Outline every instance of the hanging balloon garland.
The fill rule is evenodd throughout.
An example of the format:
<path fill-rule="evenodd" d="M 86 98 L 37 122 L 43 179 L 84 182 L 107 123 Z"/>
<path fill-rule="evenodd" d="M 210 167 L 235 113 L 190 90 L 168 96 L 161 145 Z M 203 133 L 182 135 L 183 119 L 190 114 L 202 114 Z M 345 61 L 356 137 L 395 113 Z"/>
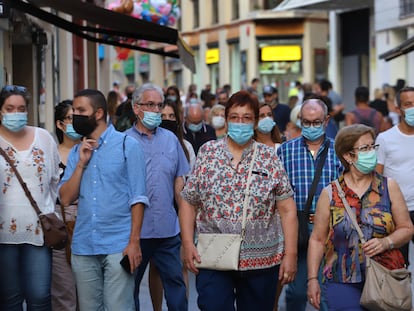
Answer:
<path fill-rule="evenodd" d="M 116 12 L 127 15 L 150 22 L 156 23 L 163 26 L 174 26 L 182 13 L 175 0 L 117 0 L 110 3 L 107 8 Z M 118 60 L 125 60 L 129 58 L 131 51 L 130 49 L 117 47 L 116 48 Z M 138 45 L 142 47 L 147 47 L 148 43 L 144 40 L 139 40 Z"/>

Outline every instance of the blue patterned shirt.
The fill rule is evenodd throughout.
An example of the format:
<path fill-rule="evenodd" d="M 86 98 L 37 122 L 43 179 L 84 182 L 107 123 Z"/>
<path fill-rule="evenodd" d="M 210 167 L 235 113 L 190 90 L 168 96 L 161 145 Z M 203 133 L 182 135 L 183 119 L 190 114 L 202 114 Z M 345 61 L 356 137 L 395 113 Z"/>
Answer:
<path fill-rule="evenodd" d="M 277 153 L 284 166 L 295 193 L 295 197 L 296 205 L 298 210 L 304 210 L 305 208 L 309 190 L 312 183 L 317 164 L 320 159 L 323 147 L 319 149 L 316 159 L 314 159 L 303 137 L 302 136 L 295 139 L 285 142 L 278 148 Z M 329 184 L 333 180 L 338 178 L 343 169 L 342 165 L 335 153 L 334 146 L 334 142 L 332 139 L 325 137 L 325 141 L 321 146 L 325 145 L 326 140 L 330 140 L 330 145 L 323 169 L 321 175 L 312 203 L 310 210 L 313 214 L 316 208 L 316 203 L 323 188 Z"/>
<path fill-rule="evenodd" d="M 72 252 L 77 255 L 102 255 L 120 253 L 128 244 L 131 228 L 131 206 L 137 203 L 142 203 L 148 206 L 148 200 L 145 187 L 145 162 L 143 150 L 136 141 L 122 133 L 117 131 L 110 124 L 98 140 L 99 147 L 94 150 L 87 167 L 83 172 L 79 192 L 78 211 L 72 245 Z M 64 175 L 59 186 L 67 182 L 72 175 L 79 160 L 79 145 L 75 145 L 70 152 Z"/>

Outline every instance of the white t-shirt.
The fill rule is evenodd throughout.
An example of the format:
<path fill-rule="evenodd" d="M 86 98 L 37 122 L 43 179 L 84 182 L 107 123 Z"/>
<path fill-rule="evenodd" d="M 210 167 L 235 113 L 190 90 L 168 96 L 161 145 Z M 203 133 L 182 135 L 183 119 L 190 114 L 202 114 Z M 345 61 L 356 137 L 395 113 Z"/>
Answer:
<path fill-rule="evenodd" d="M 405 198 L 409 211 L 414 211 L 414 135 L 406 135 L 399 130 L 398 125 L 397 125 L 384 132 L 379 134 L 375 142 L 380 145 L 377 153 L 378 163 L 384 165 L 383 175 L 392 178 L 397 181 Z"/>

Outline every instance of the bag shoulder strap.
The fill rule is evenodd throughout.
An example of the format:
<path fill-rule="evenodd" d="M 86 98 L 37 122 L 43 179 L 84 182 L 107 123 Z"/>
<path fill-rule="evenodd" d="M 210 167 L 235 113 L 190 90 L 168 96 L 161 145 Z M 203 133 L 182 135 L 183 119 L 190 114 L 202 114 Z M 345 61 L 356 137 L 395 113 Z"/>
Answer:
<path fill-rule="evenodd" d="M 337 188 L 338 193 L 351 220 L 359 236 L 361 242 L 364 243 L 365 243 L 366 240 L 365 239 L 362 231 L 356 219 L 355 213 L 352 210 L 347 201 L 345 197 L 345 194 L 340 184 L 339 183 L 338 179 L 337 179 L 334 181 Z"/>
<path fill-rule="evenodd" d="M 42 213 L 39 208 L 36 202 L 32 196 L 26 184 L 23 180 L 20 174 L 15 166 L 5 151 L 1 148 L 0 149 L 0 153 L 5 159 L 13 170 L 16 176 L 26 195 L 35 211 L 36 211 L 37 215 L 39 215 Z"/>
<path fill-rule="evenodd" d="M 325 161 L 327 156 L 328 150 L 330 146 L 330 142 L 328 138 L 324 144 L 325 148 L 322 152 L 319 161 L 315 170 L 314 178 L 313 179 L 309 192 L 307 200 L 305 206 L 305 213 L 308 214 L 316 191 Z"/>
<path fill-rule="evenodd" d="M 248 173 L 248 175 L 245 192 L 243 207 L 242 223 L 242 227 L 241 236 L 243 241 L 245 234 L 246 219 L 247 217 L 247 211 L 248 203 L 250 195 L 249 191 L 252 178 L 252 176 L 253 166 L 256 158 L 257 152 L 257 144 L 258 143 L 254 142 L 254 147 L 253 154 Z"/>

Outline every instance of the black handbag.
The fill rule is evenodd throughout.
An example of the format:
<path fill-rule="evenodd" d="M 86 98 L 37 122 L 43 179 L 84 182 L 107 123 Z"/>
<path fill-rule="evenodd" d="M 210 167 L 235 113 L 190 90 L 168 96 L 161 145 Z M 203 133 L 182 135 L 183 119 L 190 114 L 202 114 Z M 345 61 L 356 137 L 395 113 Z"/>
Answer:
<path fill-rule="evenodd" d="M 39 208 L 36 202 L 32 196 L 26 184 L 23 180 L 17 169 L 14 164 L 8 156 L 6 152 L 0 147 L 0 153 L 5 159 L 13 170 L 26 195 L 35 211 L 38 216 L 39 220 L 43 230 L 44 239 L 44 243 L 49 247 L 55 249 L 60 249 L 64 248 L 66 244 L 68 239 L 68 235 L 66 227 L 63 221 L 57 217 L 56 213 L 43 214 Z"/>
<path fill-rule="evenodd" d="M 305 210 L 297 210 L 298 224 L 298 251 L 306 251 L 308 247 L 309 235 L 309 230 L 308 226 L 310 222 L 310 213 L 309 213 L 316 190 L 327 155 L 330 144 L 329 139 L 325 143 L 325 147 L 321 154 L 321 156 L 315 171 L 314 177 L 309 191 L 307 201 L 305 205 Z"/>

